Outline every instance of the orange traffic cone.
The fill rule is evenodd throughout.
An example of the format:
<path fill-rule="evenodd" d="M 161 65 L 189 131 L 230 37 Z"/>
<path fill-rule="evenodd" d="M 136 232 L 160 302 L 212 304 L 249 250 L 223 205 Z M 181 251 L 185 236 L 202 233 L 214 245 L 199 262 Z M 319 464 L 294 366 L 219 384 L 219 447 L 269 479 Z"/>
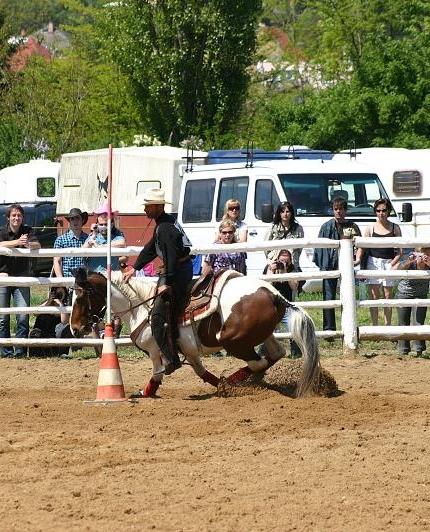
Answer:
<path fill-rule="evenodd" d="M 125 401 L 125 393 L 114 340 L 113 329 L 112 324 L 107 324 L 105 328 L 104 340 L 103 345 L 99 368 L 99 374 L 96 399 L 95 401 L 85 401 L 89 403 L 107 403 Z"/>

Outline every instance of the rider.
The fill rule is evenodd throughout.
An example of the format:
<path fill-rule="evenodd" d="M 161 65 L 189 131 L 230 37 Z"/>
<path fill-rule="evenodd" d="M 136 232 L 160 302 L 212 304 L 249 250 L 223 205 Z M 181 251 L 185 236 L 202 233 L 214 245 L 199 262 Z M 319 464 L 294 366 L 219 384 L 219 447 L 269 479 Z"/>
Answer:
<path fill-rule="evenodd" d="M 144 198 L 145 213 L 150 218 L 155 220 L 156 226 L 152 237 L 136 259 L 135 264 L 123 273 L 123 277 L 126 282 L 134 275 L 135 271 L 144 267 L 158 256 L 163 261 L 163 267 L 159 279 L 156 297 L 151 316 L 151 325 L 152 333 L 161 351 L 168 362 L 164 369 L 167 376 L 181 367 L 176 341 L 179 335 L 177 323 L 179 315 L 185 309 L 187 294 L 187 289 L 193 275 L 191 258 L 189 253 L 191 244 L 180 225 L 175 221 L 174 217 L 164 212 L 164 205 L 169 202 L 165 201 L 165 192 L 161 189 L 153 188 L 145 191 Z"/>

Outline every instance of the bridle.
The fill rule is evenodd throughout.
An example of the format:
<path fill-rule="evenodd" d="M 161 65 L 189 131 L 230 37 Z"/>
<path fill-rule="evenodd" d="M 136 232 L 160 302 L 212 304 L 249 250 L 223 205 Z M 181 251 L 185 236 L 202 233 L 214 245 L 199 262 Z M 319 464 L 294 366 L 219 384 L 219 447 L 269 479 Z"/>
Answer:
<path fill-rule="evenodd" d="M 106 301 L 104 293 L 102 297 L 93 286 L 92 287 L 88 281 L 86 281 L 84 286 L 80 284 L 74 284 L 73 289 L 76 293 L 80 292 L 87 297 L 88 311 L 88 317 L 89 315 L 92 329 L 96 328 L 98 324 L 102 321 L 106 310 L 106 303 L 97 311 L 93 310 L 90 296 L 96 294 L 99 298 L 103 298 L 104 302 Z M 133 305 L 129 302 L 129 308 L 115 312 L 115 317 L 121 317 L 141 306 L 145 306 L 150 316 L 153 307 L 149 303 L 153 301 L 158 296 L 156 294 L 148 298 Z M 136 293 L 130 284 L 129 288 Z M 122 291 L 116 285 L 117 290 Z"/>
<path fill-rule="evenodd" d="M 96 294 L 100 299 L 100 297 L 96 290 L 88 284 L 88 286 L 84 286 L 75 284 L 72 288 L 76 294 L 80 292 L 83 293 L 81 297 L 85 295 L 87 299 L 88 311 L 87 316 L 88 314 L 90 325 L 91 323 L 91 329 L 94 329 L 103 319 L 104 315 L 106 311 L 106 304 L 104 303 L 98 310 L 94 310 L 90 296 Z"/>

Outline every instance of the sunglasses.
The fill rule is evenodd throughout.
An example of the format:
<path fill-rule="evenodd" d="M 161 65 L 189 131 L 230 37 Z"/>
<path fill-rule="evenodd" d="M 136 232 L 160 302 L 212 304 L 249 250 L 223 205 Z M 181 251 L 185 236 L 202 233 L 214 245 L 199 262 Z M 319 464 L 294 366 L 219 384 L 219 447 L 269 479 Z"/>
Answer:
<path fill-rule="evenodd" d="M 105 223 L 99 223 L 96 225 L 101 226 L 106 226 L 109 224 Z"/>
<path fill-rule="evenodd" d="M 228 207 L 228 210 L 235 210 L 239 211 L 240 209 L 240 207 L 238 206 L 232 206 Z"/>
<path fill-rule="evenodd" d="M 226 235 L 233 235 L 234 233 L 234 231 L 221 231 L 221 234 Z"/>
<path fill-rule="evenodd" d="M 387 209 L 376 209 L 376 212 L 379 213 L 383 212 L 387 212 Z"/>
<path fill-rule="evenodd" d="M 69 218 L 70 221 L 77 220 L 81 220 L 81 218 L 78 214 L 78 216 L 73 216 Z"/>
<path fill-rule="evenodd" d="M 291 211 L 287 209 L 283 209 L 285 210 L 282 210 L 279 212 L 284 213 L 291 213 Z"/>

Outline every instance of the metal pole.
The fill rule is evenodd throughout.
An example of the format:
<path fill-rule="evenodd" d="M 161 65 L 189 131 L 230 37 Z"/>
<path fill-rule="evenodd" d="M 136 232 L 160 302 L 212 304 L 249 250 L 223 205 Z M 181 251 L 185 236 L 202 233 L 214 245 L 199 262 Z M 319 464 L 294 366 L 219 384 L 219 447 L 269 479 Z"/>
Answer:
<path fill-rule="evenodd" d="M 107 250 L 107 286 L 106 309 L 106 323 L 112 326 L 111 307 L 111 246 L 111 240 L 112 204 L 112 167 L 113 149 L 111 144 L 109 144 L 108 159 L 108 212 L 107 239 L 108 243 Z"/>

